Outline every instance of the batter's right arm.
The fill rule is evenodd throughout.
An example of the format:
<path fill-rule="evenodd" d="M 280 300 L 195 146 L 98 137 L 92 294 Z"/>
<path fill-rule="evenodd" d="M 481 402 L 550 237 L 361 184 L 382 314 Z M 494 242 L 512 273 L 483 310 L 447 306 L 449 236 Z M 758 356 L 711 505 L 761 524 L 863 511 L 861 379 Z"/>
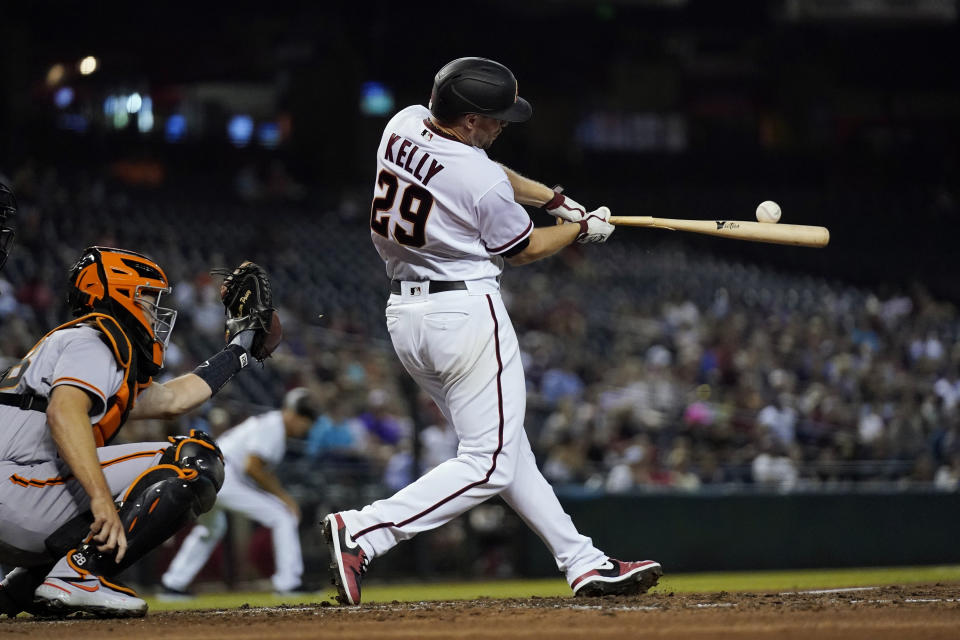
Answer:
<path fill-rule="evenodd" d="M 538 227 L 534 228 L 529 238 L 529 243 L 524 250 L 506 259 L 513 267 L 531 263 L 550 256 L 556 253 L 576 240 L 580 233 L 580 224 L 562 224 L 554 226 Z"/>
<path fill-rule="evenodd" d="M 101 552 L 117 549 L 116 562 L 120 562 L 125 554 L 127 543 L 122 524 L 117 513 L 113 498 L 99 462 L 89 414 L 92 404 L 90 396 L 82 389 L 68 385 L 59 385 L 54 388 L 50 396 L 46 414 L 52 437 L 58 448 L 62 459 L 66 462 L 74 476 L 90 498 L 90 507 L 94 520 L 90 528 Z"/>

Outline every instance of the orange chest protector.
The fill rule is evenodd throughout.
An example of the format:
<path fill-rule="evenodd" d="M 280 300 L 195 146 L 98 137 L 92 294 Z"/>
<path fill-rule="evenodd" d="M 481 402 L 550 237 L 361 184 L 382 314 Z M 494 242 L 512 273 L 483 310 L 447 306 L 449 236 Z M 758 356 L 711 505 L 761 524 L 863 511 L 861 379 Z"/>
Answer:
<path fill-rule="evenodd" d="M 101 340 L 110 348 L 119 367 L 123 372 L 123 380 L 117 392 L 108 398 L 105 414 L 100 420 L 92 425 L 96 447 L 104 446 L 110 442 L 125 422 L 135 403 L 136 397 L 153 381 L 149 379 L 143 384 L 137 382 L 137 361 L 130 341 L 116 319 L 111 316 L 100 313 L 90 313 L 59 326 L 48 334 L 86 322 L 99 331 Z"/>

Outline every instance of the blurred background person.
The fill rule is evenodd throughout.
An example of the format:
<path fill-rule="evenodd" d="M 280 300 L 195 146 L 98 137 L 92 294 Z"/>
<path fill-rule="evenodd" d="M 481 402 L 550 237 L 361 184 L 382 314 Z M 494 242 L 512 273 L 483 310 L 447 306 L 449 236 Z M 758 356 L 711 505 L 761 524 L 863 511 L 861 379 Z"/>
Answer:
<path fill-rule="evenodd" d="M 270 529 L 274 551 L 275 573 L 270 580 L 276 593 L 291 593 L 302 589 L 303 563 L 298 528 L 301 513 L 298 504 L 284 488 L 271 468 L 283 461 L 287 438 L 302 438 L 316 419 L 318 410 L 308 389 L 300 387 L 290 391 L 284 396 L 282 408 L 249 418 L 221 435 L 216 441 L 224 453 L 225 467 L 224 492 L 220 493 L 214 508 L 198 520 L 162 578 L 163 595 L 170 598 L 191 596 L 188 587 L 228 530 L 227 511 L 238 513 Z"/>

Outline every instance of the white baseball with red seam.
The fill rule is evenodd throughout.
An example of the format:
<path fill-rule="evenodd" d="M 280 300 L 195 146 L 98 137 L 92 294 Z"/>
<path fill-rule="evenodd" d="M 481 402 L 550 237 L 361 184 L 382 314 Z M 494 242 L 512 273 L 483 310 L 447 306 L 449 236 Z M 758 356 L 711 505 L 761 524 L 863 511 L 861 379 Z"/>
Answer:
<path fill-rule="evenodd" d="M 781 216 L 781 208 L 776 202 L 770 201 L 764 201 L 757 207 L 756 214 L 757 220 L 762 223 L 777 223 Z"/>

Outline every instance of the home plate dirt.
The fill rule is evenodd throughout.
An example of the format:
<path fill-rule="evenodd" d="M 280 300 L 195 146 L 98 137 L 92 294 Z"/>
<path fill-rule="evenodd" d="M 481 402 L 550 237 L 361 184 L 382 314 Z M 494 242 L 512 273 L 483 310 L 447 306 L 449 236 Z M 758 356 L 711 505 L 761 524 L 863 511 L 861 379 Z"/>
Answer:
<path fill-rule="evenodd" d="M 815 640 L 960 639 L 960 585 L 937 584 L 905 587 L 872 587 L 775 593 L 655 594 L 626 598 L 544 598 L 405 603 L 372 603 L 349 609 L 326 602 L 304 605 L 155 613 L 139 620 L 100 620 L 92 619 L 42 620 L 24 617 L 0 621 L 0 638 L 53 638 L 57 640 L 110 639 L 216 640 L 330 639 L 346 640 L 448 638 L 559 640 L 563 639 L 652 638 L 693 640 L 763 638 Z"/>

